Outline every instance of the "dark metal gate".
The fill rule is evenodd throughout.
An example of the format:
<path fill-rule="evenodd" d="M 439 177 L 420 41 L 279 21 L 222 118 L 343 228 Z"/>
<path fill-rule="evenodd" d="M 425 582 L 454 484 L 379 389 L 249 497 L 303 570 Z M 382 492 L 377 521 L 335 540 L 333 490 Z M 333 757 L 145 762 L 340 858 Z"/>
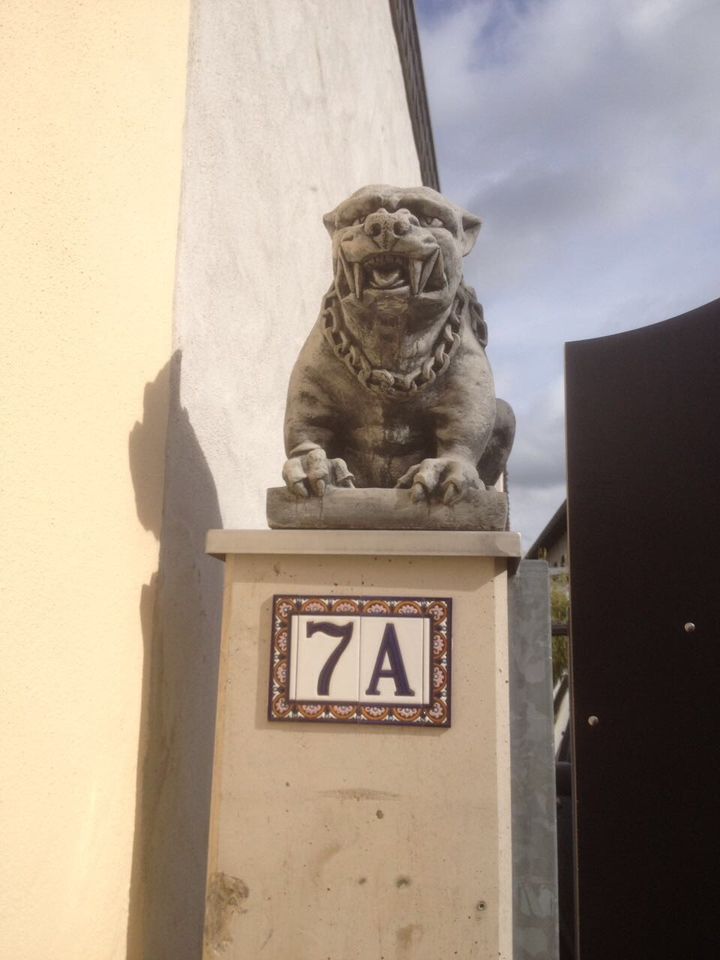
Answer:
<path fill-rule="evenodd" d="M 718 300 L 675 319 L 619 335 L 568 344 L 566 351 L 569 521 L 575 769 L 578 943 L 580 960 L 715 960 L 720 954 L 717 911 L 720 865 L 720 306 Z"/>

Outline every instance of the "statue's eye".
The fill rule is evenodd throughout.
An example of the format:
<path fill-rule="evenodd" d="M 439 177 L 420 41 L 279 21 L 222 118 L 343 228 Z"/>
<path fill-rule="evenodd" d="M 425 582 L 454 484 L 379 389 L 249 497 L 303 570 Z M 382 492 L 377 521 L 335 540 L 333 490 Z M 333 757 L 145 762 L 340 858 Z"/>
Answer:
<path fill-rule="evenodd" d="M 429 227 L 444 227 L 444 222 L 440 218 L 436 217 L 420 217 L 419 219 L 422 226 Z"/>
<path fill-rule="evenodd" d="M 357 218 L 352 222 L 351 226 L 356 226 L 361 224 L 364 222 L 364 218 Z"/>

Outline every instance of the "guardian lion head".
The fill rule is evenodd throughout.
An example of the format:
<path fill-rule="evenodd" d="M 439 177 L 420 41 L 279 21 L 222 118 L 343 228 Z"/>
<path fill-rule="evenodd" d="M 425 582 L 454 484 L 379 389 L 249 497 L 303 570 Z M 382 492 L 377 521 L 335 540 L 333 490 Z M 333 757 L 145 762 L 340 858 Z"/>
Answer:
<path fill-rule="evenodd" d="M 351 333 L 377 362 L 386 362 L 391 352 L 400 363 L 420 337 L 433 336 L 443 325 L 462 287 L 462 258 L 472 249 L 481 226 L 480 219 L 451 203 L 436 191 L 426 187 L 399 188 L 385 185 L 372 185 L 357 191 L 323 218 L 332 240 L 335 293 L 341 302 L 343 314 Z M 475 300 L 468 290 L 468 299 Z"/>

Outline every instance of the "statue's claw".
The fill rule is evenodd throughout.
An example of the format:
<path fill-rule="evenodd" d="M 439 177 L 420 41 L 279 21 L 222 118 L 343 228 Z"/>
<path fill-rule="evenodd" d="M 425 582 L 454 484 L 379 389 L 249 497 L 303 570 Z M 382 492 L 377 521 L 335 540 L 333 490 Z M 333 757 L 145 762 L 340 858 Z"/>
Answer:
<path fill-rule="evenodd" d="M 451 458 L 443 457 L 441 458 L 427 459 L 409 469 L 397 482 L 396 488 L 411 488 L 410 493 L 411 500 L 416 503 L 424 500 L 439 499 L 445 504 L 449 506 L 464 498 L 471 490 L 484 488 L 475 467 L 469 463 Z"/>
<path fill-rule="evenodd" d="M 307 498 L 309 494 L 305 485 L 304 480 L 299 480 L 296 482 L 288 485 L 290 490 L 297 496 Z"/>
<path fill-rule="evenodd" d="M 354 488 L 354 475 L 349 471 L 345 461 L 339 458 L 335 458 L 330 461 L 334 479 L 334 485 L 347 488 Z"/>
<path fill-rule="evenodd" d="M 413 503 L 417 503 L 425 501 L 428 497 L 428 492 L 421 482 L 412 485 L 410 493 L 410 497 Z"/>
<path fill-rule="evenodd" d="M 283 478 L 290 492 L 297 496 L 306 498 L 312 496 L 323 497 L 328 486 L 353 487 L 354 478 L 343 459 L 328 459 L 324 450 L 318 446 L 306 444 L 301 449 L 292 452 L 299 455 L 289 457 L 283 468 Z"/>
<path fill-rule="evenodd" d="M 442 485 L 443 495 L 443 503 L 446 505 L 451 506 L 461 498 L 460 490 L 454 481 L 447 481 Z"/>

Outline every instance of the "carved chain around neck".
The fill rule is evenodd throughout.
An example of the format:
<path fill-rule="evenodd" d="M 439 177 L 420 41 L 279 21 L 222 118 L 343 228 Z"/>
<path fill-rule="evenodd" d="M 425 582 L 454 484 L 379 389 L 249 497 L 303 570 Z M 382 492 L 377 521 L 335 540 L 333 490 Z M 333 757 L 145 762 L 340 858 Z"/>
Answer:
<path fill-rule="evenodd" d="M 375 393 L 395 399 L 409 399 L 420 389 L 434 382 L 447 367 L 451 357 L 460 341 L 461 315 L 463 301 L 461 296 L 456 297 L 448 319 L 429 353 L 414 370 L 404 374 L 372 366 L 362 348 L 352 336 L 345 325 L 340 304 L 334 291 L 330 291 L 325 298 L 322 313 L 324 334 L 335 354 L 354 374 L 362 384 Z"/>

